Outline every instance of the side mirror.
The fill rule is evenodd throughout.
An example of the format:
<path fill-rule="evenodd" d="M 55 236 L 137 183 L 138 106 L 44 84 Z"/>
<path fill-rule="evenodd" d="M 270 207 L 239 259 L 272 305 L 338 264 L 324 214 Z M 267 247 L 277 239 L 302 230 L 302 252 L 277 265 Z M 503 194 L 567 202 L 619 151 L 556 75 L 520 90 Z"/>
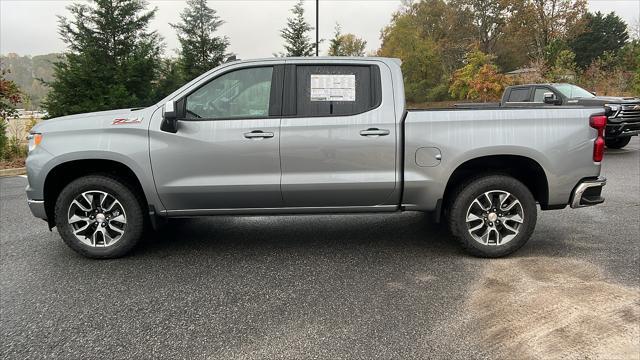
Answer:
<path fill-rule="evenodd" d="M 176 105 L 174 101 L 168 101 L 163 108 L 163 120 L 161 124 L 161 130 L 167 132 L 176 133 L 178 129 L 178 120 L 176 108 Z"/>
<path fill-rule="evenodd" d="M 544 93 L 544 103 L 547 104 L 557 105 L 561 105 L 561 100 L 557 98 L 555 94 L 551 92 L 546 92 L 548 93 Z"/>

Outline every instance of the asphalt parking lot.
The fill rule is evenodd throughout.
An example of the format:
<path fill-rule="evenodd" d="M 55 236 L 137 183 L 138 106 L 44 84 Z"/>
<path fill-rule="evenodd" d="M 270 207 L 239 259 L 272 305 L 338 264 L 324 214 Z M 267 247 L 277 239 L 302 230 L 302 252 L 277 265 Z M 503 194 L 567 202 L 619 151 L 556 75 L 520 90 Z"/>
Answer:
<path fill-rule="evenodd" d="M 115 260 L 99 261 L 84 259 L 65 246 L 56 231 L 49 232 L 45 223 L 30 216 L 24 192 L 26 178 L 0 178 L 0 358 L 42 358 L 171 359 L 240 358 L 448 358 L 640 358 L 640 142 L 637 136 L 625 149 L 606 152 L 603 173 L 609 180 L 605 190 L 606 203 L 594 208 L 542 212 L 530 243 L 510 258 L 490 260 L 467 257 L 441 227 L 431 223 L 421 214 L 260 217 L 220 217 L 177 221 L 160 234 L 148 239 L 130 256 Z"/>

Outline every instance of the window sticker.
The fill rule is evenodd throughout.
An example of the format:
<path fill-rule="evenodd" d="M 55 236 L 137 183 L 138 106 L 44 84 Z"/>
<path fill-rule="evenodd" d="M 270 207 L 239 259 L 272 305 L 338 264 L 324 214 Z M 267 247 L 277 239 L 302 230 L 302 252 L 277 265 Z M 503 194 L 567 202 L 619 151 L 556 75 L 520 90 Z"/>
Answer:
<path fill-rule="evenodd" d="M 355 74 L 347 75 L 327 75 L 311 74 L 311 89 L 310 93 L 311 101 L 356 101 L 356 97 L 355 84 L 356 86 Z"/>

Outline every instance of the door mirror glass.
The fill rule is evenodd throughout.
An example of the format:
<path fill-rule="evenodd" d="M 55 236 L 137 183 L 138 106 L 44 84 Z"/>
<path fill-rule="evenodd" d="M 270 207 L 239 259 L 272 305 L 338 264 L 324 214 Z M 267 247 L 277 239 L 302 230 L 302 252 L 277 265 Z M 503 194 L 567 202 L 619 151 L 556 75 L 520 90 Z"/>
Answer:
<path fill-rule="evenodd" d="M 163 114 L 165 119 L 170 118 L 176 118 L 176 106 L 175 102 L 171 100 L 171 101 L 166 102 L 164 106 L 164 110 Z"/>
<path fill-rule="evenodd" d="M 167 132 L 176 133 L 178 125 L 177 114 L 177 108 L 176 103 L 172 100 L 166 102 L 163 108 L 163 120 L 161 124 L 161 130 Z"/>
<path fill-rule="evenodd" d="M 545 94 L 544 92 L 544 103 L 549 104 L 559 105 L 560 101 L 554 93 L 550 92 L 546 92 Z"/>

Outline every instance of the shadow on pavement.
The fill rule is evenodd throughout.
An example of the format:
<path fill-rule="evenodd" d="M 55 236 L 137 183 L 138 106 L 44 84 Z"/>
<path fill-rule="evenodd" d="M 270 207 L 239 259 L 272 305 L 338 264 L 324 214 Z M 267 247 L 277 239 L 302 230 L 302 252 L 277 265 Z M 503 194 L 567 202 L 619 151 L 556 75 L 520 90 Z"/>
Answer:
<path fill-rule="evenodd" d="M 437 224 L 431 221 L 428 215 L 419 213 L 361 215 L 357 214 L 284 216 L 224 216 L 207 218 L 171 219 L 159 232 L 151 232 L 142 242 L 133 256 L 158 255 L 168 255 L 172 252 L 190 253 L 213 252 L 234 250 L 281 249 L 311 250 L 326 249 L 333 250 L 361 248 L 402 252 L 409 250 L 442 255 L 449 254 L 462 254 L 456 242 L 449 234 L 444 224 Z"/>

